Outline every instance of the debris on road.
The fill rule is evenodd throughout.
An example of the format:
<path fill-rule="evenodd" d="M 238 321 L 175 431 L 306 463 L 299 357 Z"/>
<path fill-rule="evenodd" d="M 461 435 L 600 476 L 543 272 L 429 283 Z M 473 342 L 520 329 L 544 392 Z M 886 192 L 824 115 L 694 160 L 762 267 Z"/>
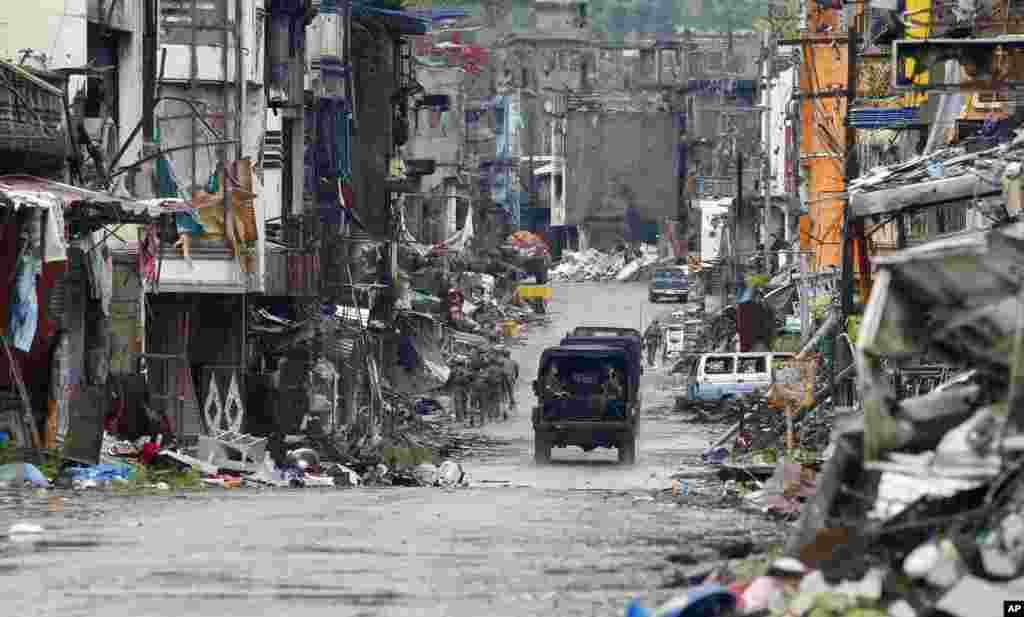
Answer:
<path fill-rule="evenodd" d="M 643 609 L 637 600 L 631 601 L 626 610 L 626 617 L 729 617 L 734 614 L 737 604 L 736 595 L 721 585 L 711 583 L 690 590 L 686 595 L 674 599 L 653 610 Z"/>
<path fill-rule="evenodd" d="M 586 282 L 591 281 L 613 281 L 622 282 L 642 280 L 648 277 L 655 266 L 674 262 L 674 258 L 659 258 L 657 246 L 643 245 L 639 251 L 633 251 L 624 247 L 612 253 L 605 253 L 593 248 L 578 252 L 564 251 L 562 258 L 549 272 L 549 276 L 552 281 Z"/>
<path fill-rule="evenodd" d="M 0 465 L 0 486 L 11 487 L 15 487 L 27 485 L 37 487 L 48 487 L 51 483 L 36 466 L 26 463 L 12 463 L 10 464 Z"/>

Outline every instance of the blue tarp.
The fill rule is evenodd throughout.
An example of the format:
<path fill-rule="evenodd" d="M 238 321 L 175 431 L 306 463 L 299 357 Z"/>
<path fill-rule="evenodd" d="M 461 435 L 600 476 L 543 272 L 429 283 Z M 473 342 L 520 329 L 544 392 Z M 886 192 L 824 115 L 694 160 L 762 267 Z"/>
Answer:
<path fill-rule="evenodd" d="M 392 30 L 404 35 L 423 35 L 430 31 L 432 21 L 420 17 L 418 13 L 385 9 L 356 2 L 352 2 L 352 15 L 357 16 L 373 16 L 386 18 L 389 26 Z"/>
<path fill-rule="evenodd" d="M 89 480 L 113 480 L 118 478 L 128 480 L 134 476 L 135 470 L 132 466 L 125 464 L 102 464 L 85 467 L 77 467 L 70 470 L 72 480 L 78 481 Z"/>
<path fill-rule="evenodd" d="M 49 482 L 39 469 L 32 464 L 24 463 L 14 463 L 0 466 L 0 482 L 11 483 L 22 481 L 37 487 L 45 487 L 49 486 Z"/>
<path fill-rule="evenodd" d="M 902 108 L 867 108 L 851 109 L 847 119 L 849 126 L 856 128 L 872 129 L 893 128 L 920 123 L 919 109 L 914 107 L 904 107 Z"/>
<path fill-rule="evenodd" d="M 456 8 L 441 8 L 421 11 L 411 11 L 410 14 L 421 19 L 433 21 L 441 21 L 451 19 L 455 19 L 469 16 L 469 12 L 464 9 Z"/>

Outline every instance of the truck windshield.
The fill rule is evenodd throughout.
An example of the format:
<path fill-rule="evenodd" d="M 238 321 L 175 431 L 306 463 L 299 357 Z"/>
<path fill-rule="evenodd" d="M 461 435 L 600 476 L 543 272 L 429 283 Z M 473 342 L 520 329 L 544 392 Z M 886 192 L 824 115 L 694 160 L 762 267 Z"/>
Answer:
<path fill-rule="evenodd" d="M 540 377 L 546 396 L 581 398 L 597 395 L 604 395 L 617 399 L 625 398 L 626 388 L 626 376 L 624 363 L 617 359 L 574 358 L 570 360 L 563 359 L 549 363 Z"/>

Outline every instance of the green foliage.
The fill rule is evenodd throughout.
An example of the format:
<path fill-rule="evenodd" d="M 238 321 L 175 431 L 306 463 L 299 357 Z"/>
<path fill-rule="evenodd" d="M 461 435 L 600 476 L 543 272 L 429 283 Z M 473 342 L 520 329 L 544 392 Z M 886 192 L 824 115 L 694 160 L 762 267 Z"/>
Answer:
<path fill-rule="evenodd" d="M 779 335 L 772 341 L 771 350 L 775 352 L 796 353 L 800 350 L 800 343 L 801 339 L 800 335 L 791 334 Z"/>
<path fill-rule="evenodd" d="M 429 448 L 423 447 L 401 447 L 389 446 L 382 449 L 382 461 L 389 467 L 395 469 L 414 467 L 420 464 L 425 463 L 432 462 L 433 454 Z"/>
<path fill-rule="evenodd" d="M 766 287 L 769 283 L 771 279 L 771 276 L 767 274 L 751 274 L 746 276 L 746 286 L 753 288 L 757 288 Z"/>
<path fill-rule="evenodd" d="M 850 315 L 847 319 L 847 333 L 851 342 L 856 345 L 859 337 L 859 329 L 863 319 L 863 315 Z"/>
<path fill-rule="evenodd" d="M 812 299 L 811 304 L 811 311 L 813 319 L 817 321 L 820 321 L 825 319 L 827 312 L 832 302 L 831 296 L 827 295 L 820 295 Z"/>

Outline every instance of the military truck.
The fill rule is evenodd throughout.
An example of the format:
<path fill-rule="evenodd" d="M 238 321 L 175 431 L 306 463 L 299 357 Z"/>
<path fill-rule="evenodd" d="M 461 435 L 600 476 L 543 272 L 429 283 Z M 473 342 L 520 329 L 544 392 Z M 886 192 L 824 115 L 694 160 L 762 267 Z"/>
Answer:
<path fill-rule="evenodd" d="M 633 350 L 625 346 L 589 344 L 564 344 L 544 350 L 541 357 L 537 379 L 532 383 L 537 402 L 532 413 L 534 436 L 535 461 L 539 464 L 549 463 L 553 447 L 577 446 L 588 452 L 598 447 L 617 448 L 619 463 L 634 464 L 636 456 L 638 419 L 640 414 L 640 366 Z"/>

